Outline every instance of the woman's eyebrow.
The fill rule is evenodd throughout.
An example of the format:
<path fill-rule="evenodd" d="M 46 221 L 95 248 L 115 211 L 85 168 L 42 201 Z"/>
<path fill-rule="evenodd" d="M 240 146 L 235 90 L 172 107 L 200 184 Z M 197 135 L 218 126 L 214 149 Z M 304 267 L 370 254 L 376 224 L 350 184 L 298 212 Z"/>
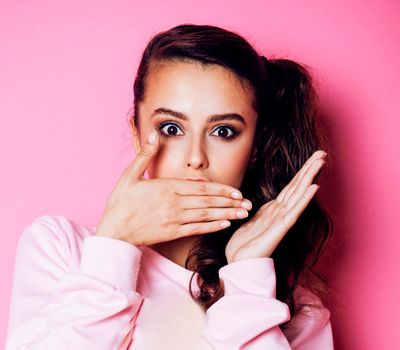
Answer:
<path fill-rule="evenodd" d="M 226 120 L 236 120 L 246 125 L 245 119 L 240 115 L 236 113 L 228 113 L 224 114 L 217 114 L 209 116 L 207 120 L 208 123 L 216 122 Z M 188 121 L 189 119 L 186 115 L 181 112 L 175 111 L 167 108 L 161 107 L 162 108 L 158 108 L 152 113 L 151 118 L 156 114 L 160 114 L 171 115 L 179 119 L 183 120 Z"/>

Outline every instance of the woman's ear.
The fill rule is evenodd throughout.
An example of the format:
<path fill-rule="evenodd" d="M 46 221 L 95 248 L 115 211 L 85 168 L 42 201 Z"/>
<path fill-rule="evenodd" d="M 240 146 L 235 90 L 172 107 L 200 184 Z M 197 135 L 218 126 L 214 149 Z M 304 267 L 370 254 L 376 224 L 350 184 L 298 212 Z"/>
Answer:
<path fill-rule="evenodd" d="M 141 148 L 140 137 L 139 133 L 135 125 L 134 124 L 134 119 L 132 119 L 136 116 L 134 116 L 129 120 L 130 128 L 132 133 L 133 141 L 133 145 L 135 149 L 135 150 L 137 153 L 140 149 Z"/>

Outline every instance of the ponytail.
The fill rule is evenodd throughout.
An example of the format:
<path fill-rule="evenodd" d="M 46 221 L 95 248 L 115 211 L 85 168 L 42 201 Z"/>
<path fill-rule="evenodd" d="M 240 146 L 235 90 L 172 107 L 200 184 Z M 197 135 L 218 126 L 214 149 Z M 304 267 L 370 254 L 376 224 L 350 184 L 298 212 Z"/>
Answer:
<path fill-rule="evenodd" d="M 305 67 L 291 60 L 283 59 L 277 59 L 269 60 L 262 56 L 261 60 L 266 74 L 265 84 L 265 108 L 261 108 L 264 114 L 257 125 L 256 138 L 257 157 L 245 177 L 242 190 L 245 197 L 252 200 L 254 207 L 258 209 L 265 203 L 277 197 L 282 190 L 292 179 L 312 154 L 319 149 L 328 150 L 318 119 L 317 97 L 310 74 Z M 326 280 L 315 268 L 317 262 L 323 249 L 327 244 L 332 235 L 333 227 L 332 219 L 319 201 L 318 197 L 314 196 L 296 222 L 286 234 L 271 256 L 274 261 L 277 279 L 277 298 L 288 304 L 292 315 L 299 311 L 303 305 L 295 305 L 293 294 L 296 287 L 300 284 L 309 289 L 321 299 L 323 304 L 329 304 L 328 298 L 329 290 Z M 319 173 L 313 181 L 318 184 Z"/>

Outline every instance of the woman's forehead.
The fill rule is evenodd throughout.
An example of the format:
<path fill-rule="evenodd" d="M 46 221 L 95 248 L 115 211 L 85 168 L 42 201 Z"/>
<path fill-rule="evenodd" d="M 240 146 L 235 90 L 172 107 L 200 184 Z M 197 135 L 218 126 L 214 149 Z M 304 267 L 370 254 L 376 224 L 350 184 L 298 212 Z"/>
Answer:
<path fill-rule="evenodd" d="M 153 105 L 158 104 L 174 104 L 181 107 L 185 105 L 189 108 L 197 104 L 201 104 L 215 112 L 215 109 L 227 109 L 231 108 L 247 109 L 252 107 L 253 93 L 246 83 L 229 70 L 219 65 L 203 65 L 199 62 L 187 61 L 176 61 L 168 62 L 163 61 L 153 65 L 150 69 L 145 94 L 145 101 L 149 104 Z"/>

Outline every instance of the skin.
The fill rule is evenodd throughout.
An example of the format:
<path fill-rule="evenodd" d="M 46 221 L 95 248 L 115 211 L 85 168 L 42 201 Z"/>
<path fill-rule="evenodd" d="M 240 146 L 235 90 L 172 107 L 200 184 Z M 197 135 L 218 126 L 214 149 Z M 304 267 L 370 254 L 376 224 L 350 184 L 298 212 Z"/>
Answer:
<path fill-rule="evenodd" d="M 159 150 L 147 168 L 149 178 L 173 178 L 184 179 L 190 176 L 206 177 L 209 181 L 227 184 L 239 189 L 241 185 L 245 171 L 254 154 L 253 143 L 257 118 L 257 113 L 252 106 L 253 92 L 242 83 L 233 73 L 218 65 L 209 65 L 203 66 L 196 61 L 164 61 L 152 65 L 144 100 L 139 107 L 139 129 L 136 129 L 131 120 L 131 128 L 136 152 L 146 141 L 145 137 L 151 130 L 161 125 Z M 234 233 L 226 248 L 226 255 L 229 262 L 255 257 L 268 257 L 308 203 L 317 189 L 316 185 L 310 185 L 320 166 L 314 164 L 310 169 L 310 163 L 306 163 L 289 185 L 283 190 L 284 194 L 273 201 L 266 203 L 249 222 Z M 156 244 L 150 246 L 167 258 L 183 267 L 190 248 L 200 236 L 196 235 Z M 235 113 L 243 118 L 244 123 L 233 119 L 211 122 L 206 121 L 213 114 Z M 153 113 L 160 108 L 177 111 L 187 116 L 188 120 L 182 120 L 168 113 Z M 312 163 L 323 156 L 324 152 L 320 151 L 308 160 Z M 235 137 L 229 140 L 229 136 L 235 133 L 235 128 L 238 133 Z"/>

